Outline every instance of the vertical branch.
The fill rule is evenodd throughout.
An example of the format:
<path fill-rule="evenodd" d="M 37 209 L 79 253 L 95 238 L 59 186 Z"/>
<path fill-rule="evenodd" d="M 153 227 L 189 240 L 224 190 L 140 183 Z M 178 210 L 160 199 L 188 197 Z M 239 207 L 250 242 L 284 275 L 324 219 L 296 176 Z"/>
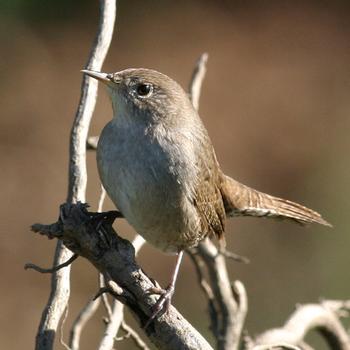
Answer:
<path fill-rule="evenodd" d="M 74 122 L 71 130 L 69 162 L 69 181 L 67 198 L 67 202 L 74 203 L 78 201 L 85 202 L 85 196 L 87 179 L 86 166 L 86 142 L 90 123 L 95 106 L 97 95 L 98 82 L 84 74 L 81 87 L 81 94 Z M 116 13 L 116 0 L 100 0 L 100 18 L 98 30 L 85 69 L 96 70 L 101 70 L 102 65 L 107 54 L 112 38 Z"/>
<path fill-rule="evenodd" d="M 247 310 L 245 296 L 245 291 L 242 284 L 238 285 L 244 289 L 238 290 L 236 288 L 236 292 L 241 292 L 240 298 L 235 299 L 233 292 L 227 270 L 225 258 L 218 250 L 214 244 L 208 239 L 205 240 L 198 245 L 198 253 L 204 261 L 207 267 L 209 273 L 209 277 L 215 298 L 220 310 L 220 320 L 217 339 L 218 349 L 238 349 L 239 345 L 242 328 L 244 323 Z M 240 301 L 244 301 L 244 307 L 243 309 L 239 303 Z"/>
<path fill-rule="evenodd" d="M 69 160 L 69 182 L 67 198 L 68 202 L 75 203 L 79 201 L 85 202 L 85 196 L 87 179 L 86 170 L 86 140 L 91 118 L 95 105 L 97 93 L 97 82 L 84 75 L 81 88 L 81 95 L 71 132 Z M 68 302 L 70 291 L 70 266 L 53 273 L 51 281 L 51 292 L 46 306 L 43 312 L 36 339 L 36 350 L 52 349 L 57 328 L 60 320 Z M 116 10 L 116 0 L 100 0 L 100 18 L 98 30 L 85 68 L 98 70 L 100 69 L 106 56 L 112 37 L 114 26 Z M 57 245 L 54 260 L 54 266 L 61 264 L 73 255 L 60 241 Z"/>
<path fill-rule="evenodd" d="M 234 285 L 234 289 L 232 289 L 227 270 L 225 258 L 210 240 L 206 239 L 200 243 L 197 249 L 199 255 L 204 262 L 208 270 L 211 284 L 211 289 L 214 299 L 209 299 L 212 307 L 216 304 L 217 313 L 212 321 L 214 334 L 217 339 L 218 350 L 234 349 L 238 349 L 247 310 L 246 294 L 243 285 L 239 282 Z M 197 111 L 199 107 L 199 100 L 202 83 L 204 79 L 206 71 L 206 65 L 208 58 L 208 54 L 204 53 L 200 57 L 197 62 L 193 72 L 189 87 L 190 97 L 194 107 Z"/>
<path fill-rule="evenodd" d="M 207 53 L 203 53 L 199 58 L 195 65 L 190 82 L 189 89 L 190 98 L 195 109 L 198 111 L 199 107 L 199 101 L 201 90 L 202 85 L 206 72 L 206 66 L 208 59 L 208 55 Z"/>
<path fill-rule="evenodd" d="M 72 350 L 78 350 L 80 345 L 80 339 L 82 331 L 86 324 L 91 318 L 92 316 L 97 310 L 100 304 L 101 300 L 102 299 L 98 298 L 95 300 L 90 300 L 84 307 L 81 311 L 78 316 L 73 323 L 70 334 L 69 344 L 69 348 Z"/>
<path fill-rule="evenodd" d="M 112 313 L 104 332 L 104 334 L 98 347 L 98 350 L 112 350 L 114 346 L 115 339 L 121 324 L 124 318 L 124 305 L 120 302 L 116 300 L 113 301 Z"/>

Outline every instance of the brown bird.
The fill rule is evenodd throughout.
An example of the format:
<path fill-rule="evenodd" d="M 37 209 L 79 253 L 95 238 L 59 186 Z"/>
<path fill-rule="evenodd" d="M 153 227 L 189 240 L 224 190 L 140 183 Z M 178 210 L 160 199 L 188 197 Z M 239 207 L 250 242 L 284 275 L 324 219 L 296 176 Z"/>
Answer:
<path fill-rule="evenodd" d="M 187 94 L 177 83 L 167 76 L 156 71 L 147 69 L 128 69 L 120 72 L 109 74 L 86 70 L 82 71 L 107 85 L 113 108 L 113 118 L 104 128 L 99 140 L 97 152 L 98 168 L 101 180 L 109 196 L 127 220 L 147 241 L 163 251 L 177 254 L 176 266 L 169 286 L 164 290 L 153 291 L 161 294 L 154 309 L 151 320 L 165 307 L 170 303 L 184 250 L 195 246 L 208 235 L 223 239 L 226 217 L 249 216 L 289 219 L 302 224 L 315 223 L 330 226 L 318 213 L 299 204 L 263 193 L 248 187 L 225 175 L 220 168 L 208 133 Z"/>

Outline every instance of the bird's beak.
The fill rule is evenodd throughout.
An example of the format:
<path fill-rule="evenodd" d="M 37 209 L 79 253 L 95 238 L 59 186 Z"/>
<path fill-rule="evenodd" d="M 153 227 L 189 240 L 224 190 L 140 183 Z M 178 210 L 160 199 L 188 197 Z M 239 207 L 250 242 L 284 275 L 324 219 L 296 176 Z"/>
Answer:
<path fill-rule="evenodd" d="M 101 72 L 89 70 L 84 70 L 86 69 L 80 71 L 90 76 L 91 77 L 96 79 L 104 83 L 105 84 L 111 83 L 111 78 L 113 77 L 109 74 Z"/>

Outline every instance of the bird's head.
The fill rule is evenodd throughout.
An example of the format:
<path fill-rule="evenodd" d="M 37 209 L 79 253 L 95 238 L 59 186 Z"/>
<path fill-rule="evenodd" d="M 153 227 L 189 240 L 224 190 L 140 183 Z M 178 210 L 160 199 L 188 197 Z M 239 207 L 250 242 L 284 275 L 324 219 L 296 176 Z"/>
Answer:
<path fill-rule="evenodd" d="M 115 117 L 135 122 L 142 121 L 147 123 L 180 122 L 174 119 L 182 119 L 188 107 L 192 109 L 192 105 L 185 91 L 173 80 L 167 76 L 154 70 L 139 68 L 137 69 L 128 69 L 114 73 L 105 73 L 87 70 L 83 70 L 84 73 L 100 81 L 106 85 L 112 102 Z"/>

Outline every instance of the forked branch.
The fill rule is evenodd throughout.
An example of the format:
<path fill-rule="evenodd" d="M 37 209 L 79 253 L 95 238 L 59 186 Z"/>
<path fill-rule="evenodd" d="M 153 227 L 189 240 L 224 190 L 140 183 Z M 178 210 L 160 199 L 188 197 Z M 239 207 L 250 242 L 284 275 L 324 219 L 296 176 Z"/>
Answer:
<path fill-rule="evenodd" d="M 69 160 L 69 184 L 68 188 L 67 201 L 71 203 L 75 203 L 79 201 L 85 202 L 86 182 L 87 182 L 86 169 L 86 141 L 90 122 L 95 105 L 97 93 L 97 82 L 84 76 L 81 88 L 81 95 L 71 132 Z M 36 350 L 52 350 L 58 326 L 64 311 L 66 309 L 70 293 L 70 266 L 67 267 L 54 272 L 51 279 L 51 290 L 49 299 L 42 315 L 36 339 Z M 100 17 L 98 30 L 86 66 L 87 69 L 100 69 L 105 58 L 111 41 L 114 28 L 116 9 L 116 0 L 100 0 Z M 53 266 L 57 266 L 69 260 L 72 256 L 72 252 L 69 250 L 59 241 L 57 245 L 54 259 Z"/>
<path fill-rule="evenodd" d="M 258 336 L 254 342 L 254 349 L 259 346 L 265 346 L 284 343 L 296 346 L 303 348 L 304 339 L 308 332 L 314 329 L 318 331 L 324 338 L 328 344 L 330 349 L 337 350 L 350 350 L 350 338 L 348 333 L 340 321 L 340 317 L 347 316 L 350 309 L 350 301 L 323 301 L 318 304 L 309 304 L 298 306 L 295 312 L 292 314 L 283 327 L 270 330 Z"/>
<path fill-rule="evenodd" d="M 49 237 L 59 239 L 75 253 L 87 259 L 102 273 L 116 283 L 119 288 L 113 295 L 121 302 L 127 306 L 142 328 L 152 314 L 152 308 L 157 300 L 157 296 L 148 294 L 148 289 L 158 285 L 154 280 L 150 279 L 138 265 L 135 260 L 135 250 L 130 242 L 119 237 L 107 220 L 95 226 L 84 204 L 79 203 L 75 204 L 67 203 L 61 206 L 59 222 L 51 225 L 33 225 L 33 230 Z M 199 349 L 206 350 L 212 348 L 208 343 L 198 332 L 172 305 L 169 312 L 155 319 L 145 331 L 150 340 L 160 349 Z"/>

